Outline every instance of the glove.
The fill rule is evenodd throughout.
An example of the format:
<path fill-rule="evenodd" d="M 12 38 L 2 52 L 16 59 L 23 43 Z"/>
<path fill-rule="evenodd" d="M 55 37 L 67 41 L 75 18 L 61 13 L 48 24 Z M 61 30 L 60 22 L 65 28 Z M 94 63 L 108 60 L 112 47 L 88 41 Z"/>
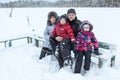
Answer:
<path fill-rule="evenodd" d="M 94 51 L 95 54 L 98 55 L 103 55 L 99 52 L 98 48 L 95 48 Z"/>

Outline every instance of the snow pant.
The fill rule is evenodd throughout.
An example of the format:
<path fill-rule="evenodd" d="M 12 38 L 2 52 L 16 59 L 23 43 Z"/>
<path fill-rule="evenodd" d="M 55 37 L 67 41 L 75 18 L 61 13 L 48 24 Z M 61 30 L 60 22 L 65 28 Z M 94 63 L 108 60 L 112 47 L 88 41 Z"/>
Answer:
<path fill-rule="evenodd" d="M 64 39 L 60 42 L 58 42 L 58 46 L 57 49 L 58 47 L 57 53 L 58 51 L 58 55 L 54 55 L 57 56 L 58 62 L 61 69 L 64 65 L 64 61 L 67 60 L 72 62 L 71 55 L 71 45 L 70 47 L 71 43 L 70 45 L 71 42 L 69 38 L 65 38 L 67 39 Z"/>
<path fill-rule="evenodd" d="M 39 59 L 43 59 L 41 58 L 45 57 L 46 53 L 48 55 L 50 55 L 52 54 L 52 50 L 48 49 L 50 48 L 43 47 L 41 51 L 41 53 Z"/>
<path fill-rule="evenodd" d="M 49 39 L 52 50 L 52 54 L 54 55 L 56 50 L 57 43 L 58 43 L 54 38 L 50 37 Z"/>
<path fill-rule="evenodd" d="M 78 52 L 75 48 L 75 44 L 72 44 L 71 42 L 71 50 L 73 50 L 75 60 L 76 58 L 77 60 L 78 54 L 79 50 Z"/>
<path fill-rule="evenodd" d="M 91 57 L 91 51 L 79 51 L 78 55 L 75 66 L 75 71 L 73 72 L 78 73 L 82 72 L 81 71 L 81 68 L 83 60 L 83 56 L 85 56 L 84 70 L 89 70 L 90 69 Z"/>

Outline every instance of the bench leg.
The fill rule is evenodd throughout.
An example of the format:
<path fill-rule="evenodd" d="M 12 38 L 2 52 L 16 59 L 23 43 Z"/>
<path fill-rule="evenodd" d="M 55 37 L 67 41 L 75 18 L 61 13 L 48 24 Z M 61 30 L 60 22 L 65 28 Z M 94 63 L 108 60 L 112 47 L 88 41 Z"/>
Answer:
<path fill-rule="evenodd" d="M 115 66 L 115 57 L 114 55 L 111 59 L 111 63 L 110 66 L 113 67 Z"/>
<path fill-rule="evenodd" d="M 12 41 L 10 39 L 8 46 L 9 44 L 9 47 L 12 47 Z"/>
<path fill-rule="evenodd" d="M 5 48 L 8 47 L 12 47 L 12 41 L 10 40 L 8 41 L 6 41 L 4 42 Z"/>
<path fill-rule="evenodd" d="M 39 40 L 35 39 L 35 46 L 39 47 Z"/>
<path fill-rule="evenodd" d="M 28 37 L 27 38 L 28 45 L 30 43 L 32 43 L 32 38 Z"/>
<path fill-rule="evenodd" d="M 98 68 L 102 68 L 103 64 L 103 59 L 99 58 L 98 61 Z"/>
<path fill-rule="evenodd" d="M 7 41 L 4 42 L 5 48 L 7 47 Z"/>

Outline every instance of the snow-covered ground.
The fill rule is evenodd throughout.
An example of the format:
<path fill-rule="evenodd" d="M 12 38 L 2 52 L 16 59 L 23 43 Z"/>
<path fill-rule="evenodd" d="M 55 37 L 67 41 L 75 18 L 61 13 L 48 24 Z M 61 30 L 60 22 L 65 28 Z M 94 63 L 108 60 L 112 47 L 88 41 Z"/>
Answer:
<path fill-rule="evenodd" d="M 3 80 L 52 80 L 101 80 L 108 80 L 106 79 L 113 80 L 119 80 L 120 78 L 119 73 L 120 75 L 120 44 L 120 38 L 118 33 L 120 28 L 119 28 L 120 8 L 75 8 L 77 12 L 78 19 L 82 20 L 82 21 L 87 19 L 88 20 L 94 25 L 94 30 L 95 35 L 99 41 L 102 41 L 117 45 L 116 56 L 116 64 L 115 68 L 111 68 L 106 64 L 102 69 L 98 69 L 96 64 L 95 66 L 95 63 L 91 68 L 90 72 L 85 76 L 84 77 L 79 74 L 75 74 L 68 68 L 64 68 L 59 71 L 58 68 L 57 63 L 53 61 L 54 62 L 49 62 L 49 56 L 41 60 L 37 59 L 39 58 L 41 48 L 38 48 L 34 47 L 31 43 L 30 45 L 22 44 L 21 45 L 21 42 L 16 43 L 20 45 L 9 48 L 4 49 L 4 48 L 0 46 L 0 79 Z M 56 11 L 59 15 L 63 14 L 67 12 L 68 8 L 17 8 L 13 9 L 13 13 L 11 18 L 9 16 L 11 9 L 9 8 L 1 8 L 0 11 L 0 23 L 1 21 L 0 28 L 0 33 L 1 33 L 0 37 L 0 41 L 16 37 L 24 36 L 33 33 L 42 36 L 46 25 L 47 15 L 49 11 Z M 34 28 L 34 32 L 32 31 Z"/>

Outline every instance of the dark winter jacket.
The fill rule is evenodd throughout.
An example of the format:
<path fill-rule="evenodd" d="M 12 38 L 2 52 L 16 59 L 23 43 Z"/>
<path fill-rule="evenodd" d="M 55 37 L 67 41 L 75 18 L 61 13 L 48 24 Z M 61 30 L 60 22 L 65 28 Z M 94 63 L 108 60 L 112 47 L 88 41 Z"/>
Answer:
<path fill-rule="evenodd" d="M 69 21 L 68 19 L 68 21 L 72 28 L 74 33 L 75 38 L 76 37 L 78 32 L 80 31 L 80 28 L 79 28 L 82 23 L 81 21 L 77 19 L 77 16 L 73 21 Z"/>
<path fill-rule="evenodd" d="M 75 38 L 73 32 L 73 31 L 70 26 L 69 23 L 66 23 L 63 25 L 59 23 L 55 26 L 55 27 L 52 33 L 52 37 L 60 36 L 64 38 L 70 38 L 71 40 L 75 40 Z"/>
<path fill-rule="evenodd" d="M 81 26 L 81 30 L 82 31 L 78 32 L 76 40 L 77 46 L 77 50 L 81 51 L 85 51 L 89 50 L 92 51 L 92 49 L 91 42 L 93 44 L 94 48 L 98 48 L 98 42 L 96 38 L 95 37 L 93 32 L 91 32 L 93 28 L 93 26 L 91 24 L 87 23 L 82 23 Z M 90 31 L 84 31 L 83 28 L 83 26 L 86 24 L 90 25 Z"/>

